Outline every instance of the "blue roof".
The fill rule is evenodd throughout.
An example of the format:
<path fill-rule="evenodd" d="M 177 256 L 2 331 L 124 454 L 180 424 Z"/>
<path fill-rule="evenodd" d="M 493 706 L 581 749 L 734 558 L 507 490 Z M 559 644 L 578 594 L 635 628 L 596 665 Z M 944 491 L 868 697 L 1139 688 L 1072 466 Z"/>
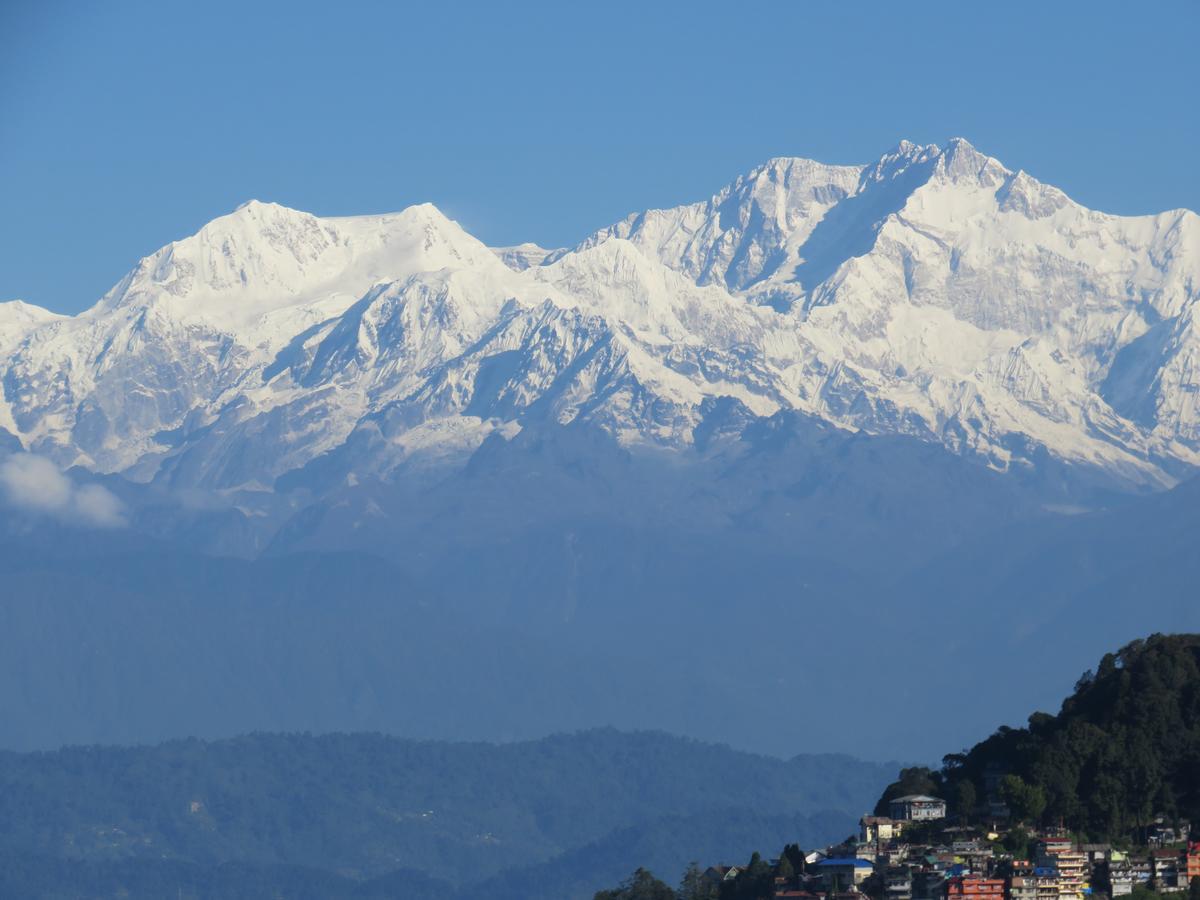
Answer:
<path fill-rule="evenodd" d="M 816 865 L 821 866 L 852 866 L 860 868 L 873 868 L 873 864 L 866 860 L 855 858 L 832 858 L 823 860 Z"/>

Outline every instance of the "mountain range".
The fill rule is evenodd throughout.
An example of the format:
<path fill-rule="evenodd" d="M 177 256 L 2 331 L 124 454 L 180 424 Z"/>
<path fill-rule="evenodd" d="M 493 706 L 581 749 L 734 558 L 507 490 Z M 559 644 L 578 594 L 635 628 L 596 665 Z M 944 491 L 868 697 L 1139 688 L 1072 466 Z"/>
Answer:
<path fill-rule="evenodd" d="M 143 260 L 86 313 L 65 318 L 19 302 L 0 307 L 4 397 L 0 421 L 29 451 L 134 481 L 216 491 L 260 492 L 322 460 L 321 482 L 374 476 L 394 480 L 413 470 L 461 464 L 491 435 L 507 440 L 530 426 L 593 424 L 634 452 L 705 452 L 714 432 L 735 439 L 748 421 L 791 410 L 853 432 L 914 435 L 1003 471 L 1032 466 L 1040 453 L 1122 487 L 1169 487 L 1200 463 L 1196 311 L 1200 270 L 1200 217 L 1186 209 L 1133 219 L 1096 213 L 955 139 L 944 148 L 903 143 L 870 166 L 830 166 L 799 159 L 772 159 L 699 204 L 635 214 L 567 250 L 489 249 L 427 203 L 392 215 L 326 219 L 255 200 Z"/>
<path fill-rule="evenodd" d="M 696 204 L 636 213 L 569 248 L 487 247 L 428 203 L 387 215 L 328 219 L 254 200 L 144 259 L 87 312 L 65 317 L 18 301 L 0 305 L 0 522 L 11 548 L 11 583 L 28 586 L 6 613 L 24 624 L 11 639 L 34 658 L 58 658 L 57 628 L 95 632 L 100 658 L 142 659 L 155 652 L 135 605 L 78 604 L 70 573 L 105 569 L 100 596 L 149 597 L 220 643 L 221 617 L 177 586 L 216 557 L 241 557 L 255 573 L 274 560 L 322 559 L 330 574 L 320 622 L 353 607 L 363 632 L 329 648 L 332 672 L 364 653 L 373 624 L 394 634 L 397 593 L 439 616 L 439 648 L 452 621 L 537 645 L 519 663 L 534 668 L 568 647 L 582 659 L 621 659 L 655 683 L 653 703 L 679 711 L 689 733 L 769 751 L 852 749 L 908 722 L 903 681 L 880 693 L 877 666 L 902 646 L 912 679 L 968 670 L 948 691 L 979 705 L 870 754 L 911 757 L 965 738 L 1006 714 L 1005 691 L 977 666 L 979 648 L 1056 639 L 1057 653 L 1014 678 L 1036 698 L 1058 696 L 1099 649 L 1148 630 L 1195 630 L 1195 480 L 1200 462 L 1200 217 L 1186 209 L 1133 218 L 1105 215 L 955 139 L 942 146 L 902 143 L 868 166 L 838 166 L 774 158 Z M 87 679 L 48 672 L 12 687 L 9 745 L 26 740 L 28 716 L 67 697 L 96 713 L 93 730 L 47 731 L 44 741 L 96 739 L 115 723 L 104 703 L 153 689 L 131 675 L 101 699 Z M 589 724 L 638 725 L 633 689 L 619 704 L 517 711 L 509 722 L 512 737 Z M 350 723 L 409 733 L 413 725 L 385 702 L 354 706 L 346 697 L 379 696 L 395 671 L 356 665 L 327 708 L 368 710 Z M 770 734 L 745 735 L 741 724 L 818 688 L 825 704 L 860 703 L 863 713 L 828 731 L 786 716 Z M 285 592 L 257 574 L 244 612 L 266 636 Z M 262 671 L 234 692 L 274 710 L 288 690 Z M 321 631 L 270 648 L 300 668 Z M 254 648 L 230 633 L 212 658 L 251 660 Z M 486 737 L 466 722 L 448 723 L 435 737 Z M 361 586 L 363 558 L 397 573 Z M 190 733 L 182 716 L 178 735 L 121 730 L 121 739 L 158 739 Z M 217 714 L 201 730 L 210 738 L 238 730 Z M 697 710 L 753 696 L 731 717 Z M 91 628 L 108 614 L 128 618 L 129 628 Z M 144 576 L 153 557 L 176 575 Z M 456 655 L 467 684 L 473 663 Z"/>

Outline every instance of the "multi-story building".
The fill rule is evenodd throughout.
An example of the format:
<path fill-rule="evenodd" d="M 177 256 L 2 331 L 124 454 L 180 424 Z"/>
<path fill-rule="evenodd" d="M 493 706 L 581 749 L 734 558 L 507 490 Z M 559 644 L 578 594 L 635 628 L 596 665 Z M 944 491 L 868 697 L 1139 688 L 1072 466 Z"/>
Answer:
<path fill-rule="evenodd" d="M 945 886 L 945 894 L 946 900 L 1005 900 L 1005 882 L 1001 879 L 993 879 L 975 875 L 958 875 L 947 880 Z"/>
<path fill-rule="evenodd" d="M 912 900 L 913 894 L 913 881 L 911 869 L 906 866 L 888 867 L 884 877 L 884 889 L 886 900 Z"/>
<path fill-rule="evenodd" d="M 1009 880 L 1007 886 L 1007 900 L 1037 900 L 1037 887 L 1033 876 L 1014 875 Z"/>
<path fill-rule="evenodd" d="M 1060 898 L 1081 898 L 1086 891 L 1090 891 L 1090 875 L 1091 867 L 1087 854 L 1076 848 L 1069 838 L 1048 837 L 1039 842 L 1037 865 L 1042 868 L 1054 868 L 1057 873 L 1058 891 Z"/>
<path fill-rule="evenodd" d="M 1186 877 L 1180 878 L 1181 861 L 1186 865 L 1185 853 L 1176 850 L 1163 849 L 1153 851 L 1151 858 L 1152 870 L 1152 876 L 1159 891 L 1173 891 L 1186 889 L 1188 885 Z M 1186 868 L 1182 869 L 1186 874 Z"/>
<path fill-rule="evenodd" d="M 1148 859 L 1131 859 L 1124 853 L 1115 850 L 1110 853 L 1106 866 L 1111 895 L 1114 897 L 1130 895 L 1135 886 L 1148 884 L 1152 875 L 1152 867 Z"/>
<path fill-rule="evenodd" d="M 1032 877 L 1035 889 L 1036 900 L 1059 900 L 1059 875 L 1057 869 L 1052 866 L 1038 866 L 1034 868 Z"/>
<path fill-rule="evenodd" d="M 888 817 L 876 816 L 863 816 L 860 821 L 860 841 L 864 843 L 881 843 L 889 841 L 900 836 L 903 824 Z"/>
<path fill-rule="evenodd" d="M 856 887 L 872 874 L 874 866 L 869 861 L 855 857 L 826 858 L 813 868 L 821 877 L 826 889 L 833 891 L 848 890 Z"/>
<path fill-rule="evenodd" d="M 905 821 L 925 821 L 943 819 L 946 815 L 946 803 L 941 799 L 925 795 L 907 795 L 890 801 L 889 806 L 890 817 L 894 820 Z"/>
<path fill-rule="evenodd" d="M 913 873 L 913 892 L 914 900 L 940 900 L 944 895 L 944 886 L 946 879 L 945 872 L 934 869 L 926 869 Z"/>

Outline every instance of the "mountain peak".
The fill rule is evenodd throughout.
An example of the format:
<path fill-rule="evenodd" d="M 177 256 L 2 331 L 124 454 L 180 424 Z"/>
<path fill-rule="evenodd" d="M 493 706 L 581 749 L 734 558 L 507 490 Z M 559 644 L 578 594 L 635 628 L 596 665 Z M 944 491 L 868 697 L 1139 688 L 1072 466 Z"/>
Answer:
<path fill-rule="evenodd" d="M 931 169 L 932 163 L 942 152 L 941 148 L 935 144 L 922 145 L 906 140 L 901 140 L 897 145 L 884 154 L 874 163 L 864 168 L 860 185 L 870 182 L 884 182 L 893 180 L 903 175 L 908 175 L 917 170 Z"/>
<path fill-rule="evenodd" d="M 0 326 L 17 324 L 31 326 L 57 319 L 65 318 L 64 316 L 44 308 L 19 299 L 8 301 L 0 302 Z"/>
<path fill-rule="evenodd" d="M 1012 173 L 997 160 L 980 152 L 966 139 L 959 137 L 951 138 L 940 154 L 938 170 L 953 180 L 964 178 L 975 179 L 988 186 L 994 186 Z"/>

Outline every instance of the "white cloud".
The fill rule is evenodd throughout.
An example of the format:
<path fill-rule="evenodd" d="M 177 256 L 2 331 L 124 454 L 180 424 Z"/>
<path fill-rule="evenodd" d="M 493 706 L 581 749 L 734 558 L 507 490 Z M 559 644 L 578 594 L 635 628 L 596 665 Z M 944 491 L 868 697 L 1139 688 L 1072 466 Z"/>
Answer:
<path fill-rule="evenodd" d="M 0 489 L 11 505 L 24 509 L 53 515 L 68 521 L 95 527 L 120 527 L 126 524 L 123 505 L 115 495 L 100 485 L 87 485 L 78 487 L 48 459 L 31 454 L 21 453 L 9 457 L 0 464 Z"/>

